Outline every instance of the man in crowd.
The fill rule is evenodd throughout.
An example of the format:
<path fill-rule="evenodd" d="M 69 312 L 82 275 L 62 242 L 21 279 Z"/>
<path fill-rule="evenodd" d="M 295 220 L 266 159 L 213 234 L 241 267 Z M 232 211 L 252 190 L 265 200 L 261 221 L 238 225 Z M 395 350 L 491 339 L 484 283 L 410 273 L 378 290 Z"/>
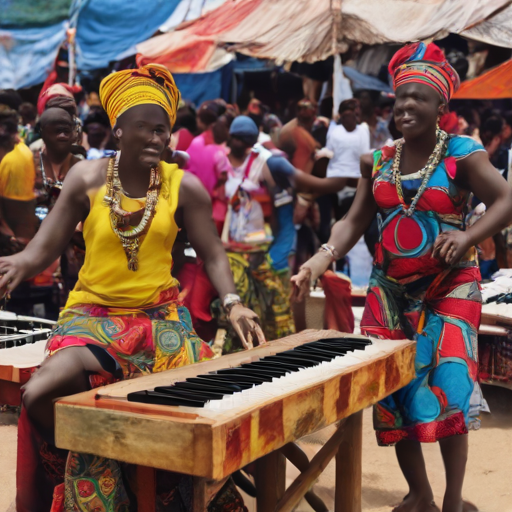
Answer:
<path fill-rule="evenodd" d="M 104 111 L 96 109 L 87 116 L 83 124 L 83 129 L 87 136 L 87 140 L 89 147 L 87 151 L 87 160 L 102 158 L 109 155 L 112 152 L 105 148 L 108 144 L 111 134 L 110 124 L 108 117 Z"/>
<path fill-rule="evenodd" d="M 1 222 L 2 239 L 0 251 L 4 254 L 18 252 L 19 248 L 28 242 L 35 233 L 35 206 L 34 195 L 35 169 L 31 150 L 18 138 L 18 114 L 4 105 L 0 105 L 0 194 L 1 210 L 0 214 Z"/>
<path fill-rule="evenodd" d="M 377 150 L 381 148 L 391 137 L 388 127 L 388 123 L 381 117 L 377 115 L 377 103 L 379 95 L 378 91 L 361 90 L 356 93 L 355 96 L 360 102 L 361 114 L 361 121 L 367 124 L 370 132 L 370 145 L 371 149 Z"/>
<path fill-rule="evenodd" d="M 297 116 L 282 127 L 279 138 L 278 147 L 287 154 L 292 165 L 296 168 L 306 173 L 311 174 L 315 161 L 315 152 L 320 146 L 311 134 L 316 117 L 316 105 L 309 100 L 305 99 L 299 102 L 297 106 Z"/>

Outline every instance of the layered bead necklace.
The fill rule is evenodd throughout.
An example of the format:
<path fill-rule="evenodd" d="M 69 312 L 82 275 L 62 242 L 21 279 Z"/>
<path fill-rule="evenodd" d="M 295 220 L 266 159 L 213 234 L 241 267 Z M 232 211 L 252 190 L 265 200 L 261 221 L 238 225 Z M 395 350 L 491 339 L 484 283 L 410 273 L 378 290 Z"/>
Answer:
<path fill-rule="evenodd" d="M 404 142 L 403 139 L 396 143 L 396 151 L 392 167 L 392 175 L 405 216 L 412 217 L 418 202 L 426 188 L 431 176 L 437 167 L 441 162 L 446 152 L 449 135 L 446 132 L 438 128 L 436 132 L 436 137 L 437 141 L 435 147 L 424 168 L 413 175 L 406 176 L 402 176 L 400 169 L 401 154 Z M 413 176 L 421 177 L 422 181 L 420 186 L 409 207 L 405 203 L 402 186 L 402 180 L 412 179 Z"/>
<path fill-rule="evenodd" d="M 140 222 L 137 226 L 126 229 L 129 224 L 129 218 L 136 212 L 130 212 L 121 208 L 122 187 L 118 172 L 118 168 L 121 152 L 119 151 L 114 158 L 110 159 L 107 170 L 106 187 L 106 193 L 104 197 L 104 204 L 108 206 L 110 210 L 110 219 L 112 228 L 114 232 L 120 240 L 128 260 L 128 269 L 132 271 L 138 271 L 138 254 L 139 248 L 142 242 L 142 237 L 148 232 L 153 218 L 156 212 L 156 207 L 161 187 L 161 174 L 159 165 L 151 169 L 150 181 L 146 196 L 146 201 L 142 218 Z"/>

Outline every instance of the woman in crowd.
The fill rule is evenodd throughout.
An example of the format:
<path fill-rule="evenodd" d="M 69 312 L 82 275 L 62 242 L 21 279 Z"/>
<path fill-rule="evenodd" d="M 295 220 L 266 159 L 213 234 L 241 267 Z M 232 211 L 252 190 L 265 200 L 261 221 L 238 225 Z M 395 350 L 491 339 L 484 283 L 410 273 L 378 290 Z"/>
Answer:
<path fill-rule="evenodd" d="M 213 217 L 220 235 L 227 210 L 227 204 L 223 192 L 223 188 L 227 178 L 226 155 L 226 149 L 225 144 L 227 137 L 218 137 L 215 129 L 220 118 L 227 109 L 220 101 L 211 100 L 201 104 L 197 114 L 197 124 L 202 133 L 193 139 L 187 150 L 190 158 L 186 169 L 200 179 L 212 199 Z"/>
<path fill-rule="evenodd" d="M 480 278 L 474 246 L 506 226 L 512 219 L 512 191 L 490 162 L 484 148 L 473 140 L 462 136 L 450 136 L 435 125 L 459 84 L 459 77 L 437 46 L 414 43 L 396 52 L 389 66 L 396 92 L 395 120 L 404 138 L 362 160 L 362 174 L 354 202 L 346 218 L 335 224 L 328 245 L 302 266 L 298 275 L 292 278 L 298 299 L 309 291 L 310 282 L 318 278 L 335 259 L 346 254 L 364 232 L 377 212 L 380 232 L 361 329 L 363 333 L 387 339 L 417 339 L 416 377 L 410 384 L 378 404 L 375 409 L 374 419 L 379 445 L 395 445 L 400 466 L 409 486 L 409 493 L 395 510 L 399 512 L 440 510 L 434 503 L 420 443 L 439 441 L 446 470 L 446 489 L 442 510 L 446 512 L 474 511 L 473 506 L 461 500 L 468 448 L 469 403 L 477 375 L 477 333 L 481 314 Z M 470 192 L 476 192 L 487 207 L 487 214 L 466 230 L 465 213 Z"/>
<path fill-rule="evenodd" d="M 84 510 L 93 502 L 97 510 L 124 511 L 137 509 L 129 483 L 129 476 L 116 461 L 81 453 L 69 453 L 64 473 L 63 453 L 54 447 L 54 400 L 118 379 L 165 370 L 207 359 L 212 356 L 211 349 L 193 332 L 188 311 L 178 302 L 178 283 L 171 275 L 173 243 L 180 228 L 186 228 L 190 242 L 203 261 L 211 281 L 217 290 L 232 324 L 246 347 L 264 339 L 256 314 L 243 306 L 237 296 L 226 256 L 211 220 L 211 203 L 204 189 L 195 177 L 161 161 L 161 156 L 168 145 L 179 99 L 179 92 L 170 73 L 163 66 L 149 65 L 137 70 L 126 70 L 108 76 L 101 84 L 100 96 L 121 148 L 114 158 L 79 162 L 68 174 L 58 200 L 37 234 L 24 251 L 16 255 L 0 259 L 0 289 L 4 294 L 45 268 L 61 254 L 79 222 L 83 222 L 87 257 L 76 285 L 46 346 L 50 355 L 25 386 L 19 432 L 17 512 L 48 512 L 55 486 L 54 505 L 58 511 L 59 500 L 64 500 L 63 510 Z M 157 478 L 157 508 L 163 511 L 186 511 L 190 508 L 191 478 L 161 472 Z M 229 481 L 208 509 L 240 512 L 247 509 Z M 107 479 L 108 490 L 102 485 Z"/>
<path fill-rule="evenodd" d="M 50 99 L 38 122 L 38 127 L 43 142 L 43 146 L 39 154 L 39 170 L 42 181 L 42 191 L 43 201 L 48 206 L 52 206 L 56 190 L 60 190 L 64 179 L 71 167 L 83 159 L 75 154 L 74 148 L 79 137 L 79 126 L 75 101 L 71 98 L 61 96 Z"/>
<path fill-rule="evenodd" d="M 273 239 L 266 253 L 251 250 L 244 254 L 231 252 L 228 255 L 239 293 L 259 311 L 265 334 L 271 341 L 294 333 L 295 328 L 289 301 L 289 260 L 293 250 L 296 234 L 293 218 L 295 192 L 318 193 L 335 192 L 343 185 L 343 181 L 336 178 L 319 178 L 298 170 L 280 152 L 272 153 L 257 142 L 260 132 L 254 121 L 247 116 L 238 116 L 231 125 L 229 143 L 230 151 L 228 158 L 231 167 L 225 189 L 233 209 L 229 228 L 233 239 L 238 242 L 250 239 L 259 226 L 263 228 L 263 213 L 260 206 L 254 211 L 257 202 L 255 198 L 263 190 L 269 194 L 272 206 L 271 223 Z"/>
<path fill-rule="evenodd" d="M 83 160 L 85 151 L 79 144 L 81 140 L 81 125 L 77 117 L 77 107 L 74 99 L 70 97 L 57 95 L 49 99 L 39 120 L 37 127 L 41 136 L 42 145 L 39 151 L 35 150 L 36 161 L 39 165 L 36 185 L 38 212 L 39 216 L 43 218 L 53 208 L 62 188 L 62 184 L 70 169 L 77 163 Z M 82 233 L 77 229 L 72 241 L 61 255 L 60 266 L 65 293 L 73 288 L 77 280 L 79 271 L 84 261 L 84 249 Z M 46 269 L 38 280 L 43 284 L 47 283 L 51 288 L 54 278 L 56 264 Z M 45 314 L 57 319 L 58 310 L 63 304 L 63 300 Z"/>

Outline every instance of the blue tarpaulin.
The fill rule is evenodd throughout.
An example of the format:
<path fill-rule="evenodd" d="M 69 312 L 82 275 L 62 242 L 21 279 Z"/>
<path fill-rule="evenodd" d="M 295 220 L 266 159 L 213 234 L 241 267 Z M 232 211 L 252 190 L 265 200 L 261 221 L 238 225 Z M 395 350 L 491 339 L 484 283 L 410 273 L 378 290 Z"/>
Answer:
<path fill-rule="evenodd" d="M 228 102 L 232 101 L 232 81 L 233 77 L 234 63 L 232 62 L 217 70 L 212 72 L 188 74 L 173 74 L 174 78 L 184 100 L 188 100 L 198 106 L 204 101 L 221 98 Z"/>
<path fill-rule="evenodd" d="M 7 88 L 12 88 L 16 89 L 36 85 L 44 81 L 52 69 L 59 47 L 66 37 L 66 31 L 67 21 L 58 24 L 44 27 L 0 30 L 0 89 Z"/>
<path fill-rule="evenodd" d="M 135 45 L 151 37 L 173 12 L 181 0 L 89 0 L 84 2 L 78 15 L 76 40 L 77 44 L 77 65 L 80 70 L 89 70 L 107 67 L 110 62 L 118 59 L 120 55 L 126 55 L 128 50 L 132 47 L 135 54 Z"/>
<path fill-rule="evenodd" d="M 66 39 L 66 26 L 76 27 L 76 37 L 77 51 L 76 62 L 79 70 L 86 71 L 108 67 L 109 63 L 135 52 L 135 45 L 151 37 L 176 9 L 181 0 L 75 0 L 58 0 L 51 2 L 44 0 L 14 0 L 6 0 L 8 5 L 2 7 L 0 25 L 0 88 L 21 88 L 39 84 L 45 80 L 52 68 L 59 47 Z M 67 20 L 56 23 L 61 18 L 67 14 Z M 50 20 L 54 20 L 51 25 L 43 25 Z M 35 16 L 36 6 L 40 16 Z"/>
<path fill-rule="evenodd" d="M 387 92 L 392 92 L 391 86 L 373 76 L 364 74 L 348 66 L 344 66 L 343 71 L 346 77 L 351 81 L 352 89 L 355 90 L 373 90 Z"/>

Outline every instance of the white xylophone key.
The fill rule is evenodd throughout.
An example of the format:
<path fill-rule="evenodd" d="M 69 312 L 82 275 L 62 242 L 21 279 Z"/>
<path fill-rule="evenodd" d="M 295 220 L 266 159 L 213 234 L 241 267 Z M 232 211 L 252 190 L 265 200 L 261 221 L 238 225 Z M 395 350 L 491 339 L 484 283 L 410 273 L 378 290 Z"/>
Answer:
<path fill-rule="evenodd" d="M 315 366 L 292 372 L 278 378 L 273 378 L 271 382 L 266 382 L 248 389 L 231 395 L 227 395 L 220 400 L 215 400 L 205 403 L 204 412 L 221 412 L 241 408 L 245 409 L 271 399 L 283 396 L 291 392 L 296 392 L 301 388 L 310 386 L 316 382 L 320 382 L 338 374 L 345 369 L 379 357 L 388 354 L 394 347 L 394 342 L 372 339 L 372 344 L 366 346 L 364 350 L 358 350 L 352 351 L 342 356 L 338 356 L 328 362 L 322 362 Z"/>

